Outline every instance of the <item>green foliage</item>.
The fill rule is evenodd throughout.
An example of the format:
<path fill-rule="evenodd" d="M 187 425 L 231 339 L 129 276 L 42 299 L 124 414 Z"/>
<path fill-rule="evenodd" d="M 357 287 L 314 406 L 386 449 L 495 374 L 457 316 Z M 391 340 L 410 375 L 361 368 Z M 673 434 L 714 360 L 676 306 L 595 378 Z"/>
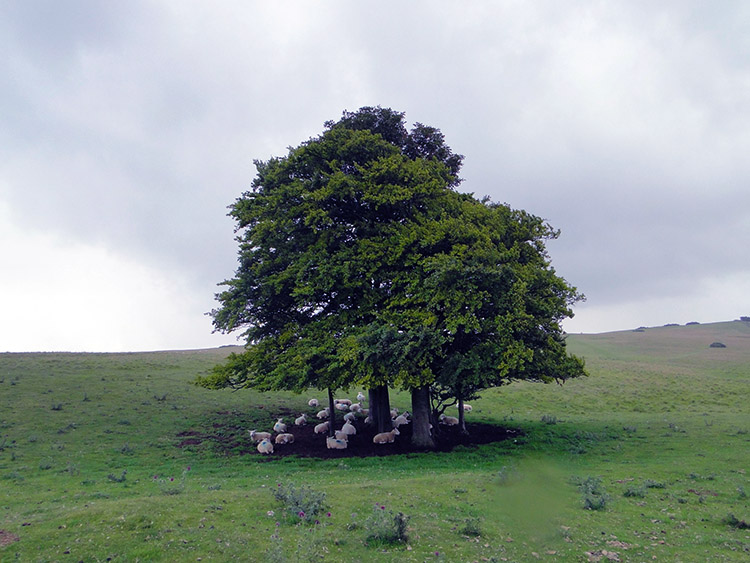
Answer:
<path fill-rule="evenodd" d="M 603 487 L 601 477 L 587 476 L 589 477 L 574 479 L 582 498 L 583 509 L 597 511 L 605 509 L 610 498 Z"/>
<path fill-rule="evenodd" d="M 309 523 L 315 522 L 326 508 L 326 497 L 325 493 L 313 490 L 305 485 L 298 487 L 291 483 L 284 485 L 279 483 L 273 493 L 274 498 L 282 504 L 287 521 L 292 522 L 298 522 L 303 521 Z"/>
<path fill-rule="evenodd" d="M 404 544 L 408 542 L 408 538 L 407 527 L 410 517 L 405 515 L 401 512 L 396 513 L 386 509 L 385 505 L 375 505 L 371 514 L 365 521 L 364 527 L 367 532 L 365 540 L 368 545 L 397 544 Z"/>

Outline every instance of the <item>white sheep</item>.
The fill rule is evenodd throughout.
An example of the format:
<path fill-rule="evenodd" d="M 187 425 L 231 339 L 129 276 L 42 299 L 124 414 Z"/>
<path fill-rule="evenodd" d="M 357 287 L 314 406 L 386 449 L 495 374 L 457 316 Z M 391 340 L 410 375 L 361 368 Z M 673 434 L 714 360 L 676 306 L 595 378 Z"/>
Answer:
<path fill-rule="evenodd" d="M 393 421 L 393 425 L 396 427 L 410 423 L 410 420 L 408 418 L 408 413 L 403 413 L 395 418 Z"/>
<path fill-rule="evenodd" d="M 352 422 L 357 419 L 355 413 L 351 412 L 344 414 L 343 418 L 345 422 Z"/>
<path fill-rule="evenodd" d="M 290 433 L 279 433 L 275 438 L 275 442 L 278 446 L 278 444 L 290 444 L 294 442 L 294 435 Z"/>
<path fill-rule="evenodd" d="M 278 418 L 277 422 L 274 424 L 273 429 L 276 433 L 285 433 L 287 429 L 287 425 L 283 422 L 283 418 Z"/>
<path fill-rule="evenodd" d="M 395 440 L 395 436 L 400 434 L 398 428 L 394 428 L 389 432 L 385 432 L 377 434 L 373 437 L 373 443 L 378 444 L 393 443 Z"/>
<path fill-rule="evenodd" d="M 341 431 L 342 431 L 349 435 L 355 435 L 357 432 L 355 426 L 350 423 L 351 422 L 346 422 L 342 427 Z"/>
<path fill-rule="evenodd" d="M 306 418 L 306 414 L 303 413 L 303 414 L 295 419 L 294 424 L 297 426 L 304 426 L 307 422 Z"/>
<path fill-rule="evenodd" d="M 309 400 L 308 403 L 309 406 L 314 408 L 319 406 L 319 402 L 317 399 L 313 398 Z"/>
<path fill-rule="evenodd" d="M 346 449 L 349 443 L 345 440 L 337 439 L 338 438 L 327 437 L 326 441 L 328 449 Z"/>
<path fill-rule="evenodd" d="M 392 419 L 395 419 L 398 415 L 398 409 L 394 407 L 394 408 L 391 409 L 390 414 Z"/>
<path fill-rule="evenodd" d="M 341 411 L 348 411 L 350 406 L 345 403 L 335 403 L 334 406 L 335 409 Z"/>
<path fill-rule="evenodd" d="M 342 430 L 338 430 L 336 431 L 335 432 L 335 438 L 343 440 L 348 441 L 348 434 Z"/>
<path fill-rule="evenodd" d="M 366 397 L 365 396 L 362 392 L 358 392 L 356 399 L 360 402 L 364 401 Z"/>
<path fill-rule="evenodd" d="M 454 426 L 459 424 L 459 422 L 458 418 L 450 416 L 446 416 L 445 414 L 441 414 L 439 418 L 439 422 L 442 424 L 449 426 Z"/>
<path fill-rule="evenodd" d="M 352 412 L 360 412 L 362 411 L 362 407 L 360 403 L 354 403 L 349 406 L 349 410 Z"/>
<path fill-rule="evenodd" d="M 263 440 L 270 440 L 272 435 L 270 432 L 257 432 L 254 430 L 250 430 L 249 433 L 251 439 L 255 442 L 259 442 Z"/>
<path fill-rule="evenodd" d="M 352 401 L 349 399 L 334 399 L 334 403 L 337 404 L 341 404 L 346 405 L 348 406 L 352 404 Z"/>
<path fill-rule="evenodd" d="M 319 434 L 325 433 L 328 432 L 330 422 L 326 421 L 315 426 L 314 429 L 314 433 Z"/>
<path fill-rule="evenodd" d="M 472 406 L 468 404 L 464 404 L 463 407 L 464 412 L 471 412 L 472 410 Z"/>
<path fill-rule="evenodd" d="M 325 408 L 317 413 L 316 416 L 319 419 L 325 419 L 329 417 L 330 415 L 330 410 L 329 408 Z"/>
<path fill-rule="evenodd" d="M 372 416 L 371 416 L 368 414 L 364 420 L 364 423 L 368 425 L 371 424 L 372 424 L 373 420 Z"/>
<path fill-rule="evenodd" d="M 271 454 L 274 450 L 273 445 L 270 440 L 264 439 L 257 445 L 257 450 L 262 454 Z"/>

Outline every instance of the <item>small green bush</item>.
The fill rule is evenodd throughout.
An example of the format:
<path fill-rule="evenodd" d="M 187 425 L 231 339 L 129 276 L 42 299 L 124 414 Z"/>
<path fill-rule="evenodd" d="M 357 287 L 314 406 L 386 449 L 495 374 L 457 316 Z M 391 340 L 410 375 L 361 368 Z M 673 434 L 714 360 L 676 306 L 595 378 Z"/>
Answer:
<path fill-rule="evenodd" d="M 385 505 L 376 505 L 371 515 L 366 521 L 364 526 L 368 533 L 365 540 L 366 544 L 370 545 L 375 544 L 388 544 L 405 543 L 408 541 L 407 526 L 410 517 L 400 512 L 396 513 L 386 509 Z"/>
<path fill-rule="evenodd" d="M 319 514 L 325 510 L 326 506 L 325 502 L 326 494 L 322 492 L 316 491 L 306 486 L 296 487 L 292 484 L 284 485 L 278 484 L 276 489 L 273 493 L 276 500 L 282 503 L 285 515 L 289 521 L 303 521 L 309 523 L 314 522 Z"/>
<path fill-rule="evenodd" d="M 463 526 L 459 530 L 459 534 L 466 536 L 472 536 L 476 537 L 481 535 L 481 519 L 478 517 L 469 517 L 465 519 Z"/>
<path fill-rule="evenodd" d="M 589 476 L 585 478 L 574 478 L 574 482 L 578 485 L 578 489 L 582 496 L 582 500 L 583 508 L 589 510 L 604 510 L 610 498 L 602 486 L 601 478 Z"/>

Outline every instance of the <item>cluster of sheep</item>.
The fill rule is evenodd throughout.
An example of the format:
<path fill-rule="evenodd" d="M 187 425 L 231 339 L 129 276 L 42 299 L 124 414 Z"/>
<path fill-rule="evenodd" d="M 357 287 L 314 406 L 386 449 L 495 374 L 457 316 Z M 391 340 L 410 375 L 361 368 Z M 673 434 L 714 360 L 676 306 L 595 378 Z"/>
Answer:
<path fill-rule="evenodd" d="M 365 416 L 364 422 L 368 425 L 372 420 L 368 410 L 361 405 L 365 397 L 360 391 L 357 396 L 358 402 L 354 403 L 348 399 L 334 399 L 334 409 L 345 412 L 343 417 L 344 422 L 340 430 L 336 430 L 333 436 L 326 436 L 326 444 L 329 449 L 347 449 L 349 438 L 357 434 L 357 430 L 354 424 L 358 414 Z M 290 444 L 294 442 L 294 435 L 287 431 L 287 425 L 280 417 L 273 426 L 274 438 L 272 432 L 261 432 L 254 430 L 249 431 L 251 439 L 257 443 L 257 450 L 263 454 L 271 454 L 274 450 L 274 445 Z M 391 431 L 376 434 L 373 438 L 373 443 L 378 444 L 393 443 L 399 432 L 398 427 L 410 423 L 408 411 L 400 415 L 395 407 L 391 412 L 393 427 Z M 326 407 L 315 414 L 316 418 L 325 421 L 318 424 L 314 427 L 314 434 L 329 434 L 330 421 L 325 419 L 330 418 L 330 409 Z M 303 426 L 307 424 L 307 414 L 303 413 L 293 421 L 295 426 Z M 308 405 L 313 408 L 319 407 L 319 400 L 310 398 Z"/>

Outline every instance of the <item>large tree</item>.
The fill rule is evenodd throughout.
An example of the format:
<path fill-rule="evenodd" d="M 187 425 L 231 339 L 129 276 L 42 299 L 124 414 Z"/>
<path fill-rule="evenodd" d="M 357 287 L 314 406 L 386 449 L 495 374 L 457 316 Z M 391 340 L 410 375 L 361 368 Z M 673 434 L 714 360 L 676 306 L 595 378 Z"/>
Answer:
<path fill-rule="evenodd" d="M 222 283 L 226 289 L 216 296 L 221 306 L 212 312 L 215 329 L 227 332 L 242 328 L 248 344 L 244 353 L 233 356 L 209 376 L 198 380 L 201 385 L 303 390 L 309 387 L 332 390 L 349 387 L 354 381 L 365 383 L 381 408 L 393 375 L 372 362 L 360 366 L 353 360 L 360 357 L 365 325 L 371 323 L 391 290 L 394 267 L 400 258 L 393 254 L 421 216 L 433 213 L 434 202 L 459 182 L 457 174 L 462 158 L 447 147 L 439 130 L 418 124 L 410 132 L 405 129 L 403 114 L 382 108 L 365 108 L 353 113 L 345 112 L 340 122 L 327 122 L 325 133 L 290 150 L 286 157 L 256 162 L 257 174 L 250 189 L 230 207 L 230 215 L 237 221 L 239 264 L 235 277 Z M 381 430 L 390 424 L 390 418 L 377 417 Z"/>
<path fill-rule="evenodd" d="M 302 390 L 313 386 L 331 392 L 358 383 L 369 388 L 373 413 L 381 431 L 391 424 L 387 406 L 388 386 L 397 386 L 412 391 L 415 445 L 433 447 L 436 416 L 447 402 L 470 400 L 480 391 L 515 379 L 562 380 L 584 373 L 581 360 L 567 355 L 560 320 L 572 314 L 569 306 L 581 296 L 552 270 L 543 242 L 558 235 L 538 217 L 456 191 L 462 157 L 451 152 L 439 130 L 419 124 L 407 132 L 403 114 L 382 108 L 363 108 L 326 125 L 324 133 L 290 150 L 288 156 L 256 163 L 258 173 L 251 188 L 231 206 L 230 215 L 237 220 L 240 263 L 234 278 L 223 283 L 226 289 L 217 296 L 221 306 L 212 312 L 215 328 L 224 332 L 244 328 L 247 347 L 198 383 L 203 385 Z"/>

